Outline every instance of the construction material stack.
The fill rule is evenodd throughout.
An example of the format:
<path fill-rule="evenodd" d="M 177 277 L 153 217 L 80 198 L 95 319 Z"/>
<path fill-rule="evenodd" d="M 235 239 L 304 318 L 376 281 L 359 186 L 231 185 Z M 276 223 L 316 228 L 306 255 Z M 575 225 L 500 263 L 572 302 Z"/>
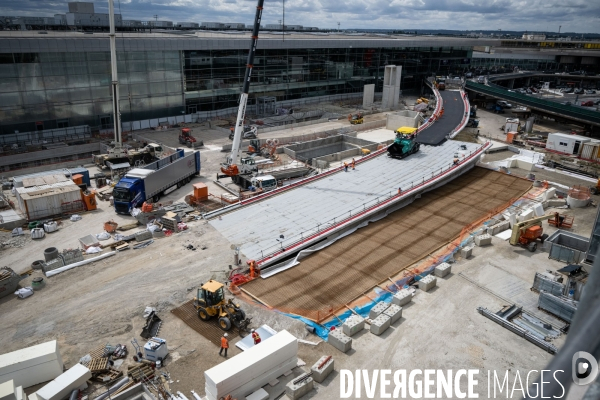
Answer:
<path fill-rule="evenodd" d="M 287 331 L 283 330 L 272 337 L 264 344 L 254 346 L 243 352 L 210 369 L 205 372 L 205 392 L 208 400 L 215 400 L 223 398 L 230 394 L 232 398 L 243 398 L 282 375 L 296 367 L 298 360 L 297 356 L 298 346 L 297 339 Z"/>

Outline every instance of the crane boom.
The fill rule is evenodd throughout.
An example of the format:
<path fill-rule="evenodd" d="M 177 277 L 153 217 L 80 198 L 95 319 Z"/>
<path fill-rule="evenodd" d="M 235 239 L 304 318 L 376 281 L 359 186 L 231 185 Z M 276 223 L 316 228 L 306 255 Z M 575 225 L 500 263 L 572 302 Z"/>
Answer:
<path fill-rule="evenodd" d="M 250 83 L 252 72 L 256 47 L 262 14 L 264 0 L 258 0 L 252 34 L 250 47 L 248 56 L 242 91 L 240 98 L 231 153 L 227 158 L 226 163 L 222 165 L 221 170 L 224 174 L 230 176 L 239 175 L 239 170 L 237 166 L 240 159 L 241 136 L 244 129 L 244 122 Z"/>
<path fill-rule="evenodd" d="M 521 235 L 524 230 L 536 224 L 553 216 L 549 214 L 538 217 L 535 217 L 531 219 L 516 223 L 513 226 L 511 236 L 508 242 L 512 245 L 516 245 L 518 242 Z"/>

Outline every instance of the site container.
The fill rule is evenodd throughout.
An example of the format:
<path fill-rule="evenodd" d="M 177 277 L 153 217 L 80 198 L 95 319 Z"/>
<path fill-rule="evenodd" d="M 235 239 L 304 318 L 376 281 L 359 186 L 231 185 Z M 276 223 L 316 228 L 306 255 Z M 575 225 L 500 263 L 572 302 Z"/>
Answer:
<path fill-rule="evenodd" d="M 573 135 L 561 133 L 550 133 L 547 140 L 546 149 L 552 151 L 564 154 L 574 155 L 578 156 L 582 150 L 582 145 L 591 141 L 591 139 L 587 137 L 577 135 Z"/>
<path fill-rule="evenodd" d="M 583 144 L 580 157 L 583 159 L 593 161 L 600 161 L 600 141 L 593 140 Z"/>
<path fill-rule="evenodd" d="M 81 197 L 81 190 L 76 184 L 70 181 L 56 183 L 51 185 L 46 185 L 27 187 L 21 187 L 16 189 L 16 197 L 21 211 L 29 221 L 37 220 L 67 212 L 71 212 L 82 211 L 84 206 Z"/>

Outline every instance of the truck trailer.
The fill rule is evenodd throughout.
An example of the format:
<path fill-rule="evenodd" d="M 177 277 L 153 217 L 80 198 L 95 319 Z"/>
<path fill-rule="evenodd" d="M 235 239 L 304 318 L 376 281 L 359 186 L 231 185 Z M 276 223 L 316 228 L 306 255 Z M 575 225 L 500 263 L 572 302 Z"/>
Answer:
<path fill-rule="evenodd" d="M 134 168 L 127 172 L 116 185 L 113 192 L 115 211 L 120 214 L 129 214 L 134 207 L 140 207 L 147 199 L 157 203 L 161 196 L 172 190 L 180 187 L 191 181 L 193 177 L 199 175 L 201 165 L 199 151 L 186 151 L 178 148 L 175 154 L 161 159 L 141 168 Z"/>

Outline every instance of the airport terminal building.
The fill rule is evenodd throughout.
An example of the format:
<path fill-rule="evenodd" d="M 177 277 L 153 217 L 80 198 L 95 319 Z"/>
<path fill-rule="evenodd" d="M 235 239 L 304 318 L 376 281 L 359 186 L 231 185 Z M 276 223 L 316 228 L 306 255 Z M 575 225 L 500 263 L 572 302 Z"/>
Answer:
<path fill-rule="evenodd" d="M 259 38 L 250 91 L 249 107 L 260 97 L 270 97 L 280 101 L 322 96 L 362 93 L 364 84 L 376 84 L 376 93 L 382 90 L 384 65 L 399 65 L 403 66 L 401 90 L 419 92 L 425 76 L 459 74 L 475 66 L 482 68 L 501 63 L 507 67 L 517 66 L 524 69 L 550 69 L 560 67 L 560 55 L 525 48 L 525 53 L 512 51 L 510 57 L 498 53 L 492 57 L 485 51 L 501 44 L 499 39 L 481 38 L 321 33 L 297 33 L 287 35 L 264 33 Z M 57 31 L 0 31 L 0 135 L 87 125 L 93 130 L 112 129 L 110 86 L 111 79 L 108 33 L 61 32 Z M 218 110 L 236 106 L 246 65 L 250 32 L 185 32 L 167 31 L 159 33 L 117 33 L 117 51 L 122 121 L 126 122 Z M 582 57 L 573 57 L 572 63 L 581 62 Z"/>

